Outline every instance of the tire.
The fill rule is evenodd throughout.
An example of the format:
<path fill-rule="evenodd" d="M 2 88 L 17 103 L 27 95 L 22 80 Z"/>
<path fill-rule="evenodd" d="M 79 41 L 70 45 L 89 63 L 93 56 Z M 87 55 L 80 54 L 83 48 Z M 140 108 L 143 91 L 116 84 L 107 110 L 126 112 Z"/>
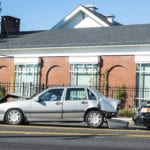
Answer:
<path fill-rule="evenodd" d="M 150 130 L 150 126 L 147 126 L 147 129 Z"/>
<path fill-rule="evenodd" d="M 7 124 L 14 125 L 19 125 L 23 123 L 24 119 L 23 113 L 18 109 L 12 109 L 8 110 L 7 114 L 6 112 L 5 120 Z"/>
<path fill-rule="evenodd" d="M 104 117 L 102 113 L 99 111 L 90 111 L 86 114 L 86 118 L 85 119 L 88 126 L 89 127 L 93 128 L 97 128 L 101 127 L 104 121 Z"/>

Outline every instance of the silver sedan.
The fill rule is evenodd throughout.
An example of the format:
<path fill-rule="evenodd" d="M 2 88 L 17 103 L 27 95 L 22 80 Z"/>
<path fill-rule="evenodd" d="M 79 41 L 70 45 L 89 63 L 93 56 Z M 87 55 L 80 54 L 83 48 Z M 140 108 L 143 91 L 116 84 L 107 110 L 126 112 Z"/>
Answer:
<path fill-rule="evenodd" d="M 82 121 L 86 122 L 89 127 L 101 127 L 104 122 L 107 118 L 111 118 L 112 116 L 116 115 L 118 107 L 118 106 L 120 102 L 119 100 L 109 99 L 105 97 L 95 89 L 88 87 L 54 87 L 48 89 L 33 97 L 32 98 L 23 100 L 24 99 L 19 99 L 9 102 L 5 102 L 0 104 L 0 121 L 6 122 L 6 123 L 14 125 L 23 124 L 23 123 L 37 121 L 35 122 L 50 121 Z"/>

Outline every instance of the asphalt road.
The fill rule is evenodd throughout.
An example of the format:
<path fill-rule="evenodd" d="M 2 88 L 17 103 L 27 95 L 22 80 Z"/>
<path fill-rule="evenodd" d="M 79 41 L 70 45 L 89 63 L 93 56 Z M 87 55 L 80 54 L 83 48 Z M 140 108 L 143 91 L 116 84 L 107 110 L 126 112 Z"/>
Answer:
<path fill-rule="evenodd" d="M 150 131 L 146 130 L 146 128 L 134 128 L 134 127 L 127 129 L 109 129 L 105 127 L 104 127 L 100 129 L 94 129 L 88 128 L 85 126 L 75 125 L 63 125 L 55 124 L 47 125 L 49 124 L 43 125 L 39 125 L 17 126 L 12 126 L 1 124 L 0 127 L 0 150 L 36 150 L 79 150 L 83 149 L 90 150 L 100 150 L 98 149 L 105 150 L 121 150 L 129 150 L 133 149 L 140 150 L 146 150 L 150 149 Z"/>

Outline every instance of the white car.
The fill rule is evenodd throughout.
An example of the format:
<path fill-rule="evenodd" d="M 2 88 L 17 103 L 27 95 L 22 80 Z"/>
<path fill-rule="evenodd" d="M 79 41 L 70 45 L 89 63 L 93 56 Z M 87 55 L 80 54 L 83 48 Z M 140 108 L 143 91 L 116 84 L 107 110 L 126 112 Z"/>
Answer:
<path fill-rule="evenodd" d="M 115 115 L 118 111 L 118 106 L 121 102 L 118 100 L 110 99 L 105 97 L 95 89 L 88 87 L 55 87 L 47 89 L 46 90 L 35 96 L 29 99 L 19 99 L 14 101 L 1 103 L 0 106 L 0 121 L 5 122 L 9 124 L 15 125 L 22 124 L 28 122 L 34 122 L 34 121 L 38 122 L 47 121 L 45 122 L 52 121 L 82 121 L 86 122 L 89 127 L 100 127 L 107 118 L 110 118 Z"/>

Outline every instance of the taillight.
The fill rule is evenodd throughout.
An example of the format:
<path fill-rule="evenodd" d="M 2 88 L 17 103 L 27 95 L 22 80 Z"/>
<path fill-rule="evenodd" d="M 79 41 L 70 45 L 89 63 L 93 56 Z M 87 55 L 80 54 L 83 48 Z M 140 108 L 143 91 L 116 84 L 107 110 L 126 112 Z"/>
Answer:
<path fill-rule="evenodd" d="M 117 110 L 118 112 L 121 108 L 120 104 L 118 104 L 117 106 Z"/>

